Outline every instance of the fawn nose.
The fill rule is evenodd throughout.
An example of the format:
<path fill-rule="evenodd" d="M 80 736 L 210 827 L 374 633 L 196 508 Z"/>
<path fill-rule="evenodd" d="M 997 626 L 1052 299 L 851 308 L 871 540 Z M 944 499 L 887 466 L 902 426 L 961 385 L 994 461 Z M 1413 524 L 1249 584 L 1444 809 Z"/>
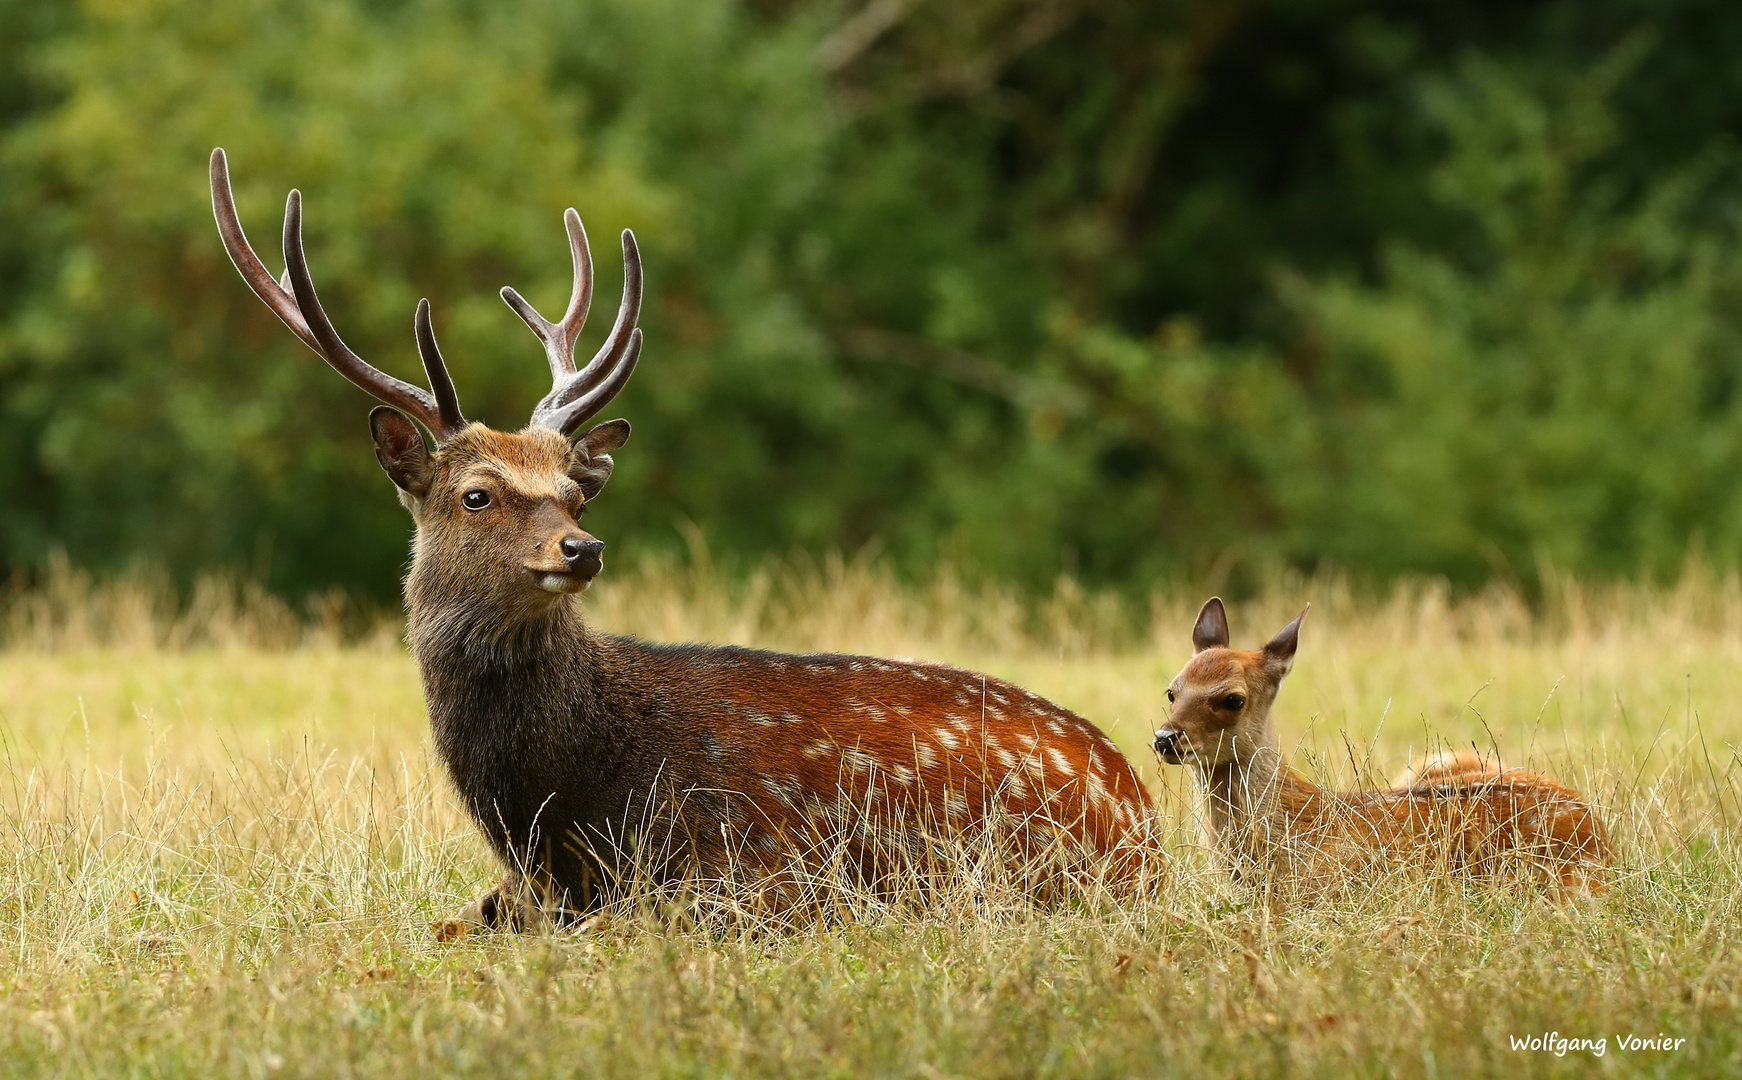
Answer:
<path fill-rule="evenodd" d="M 1159 755 L 1165 757 L 1178 757 L 1180 732 L 1172 730 L 1164 729 L 1156 732 L 1153 743 L 1154 751 Z"/>
<path fill-rule="evenodd" d="M 602 571 L 602 555 L 605 545 L 601 540 L 578 534 L 565 537 L 560 543 L 561 554 L 569 571 L 590 577 Z"/>

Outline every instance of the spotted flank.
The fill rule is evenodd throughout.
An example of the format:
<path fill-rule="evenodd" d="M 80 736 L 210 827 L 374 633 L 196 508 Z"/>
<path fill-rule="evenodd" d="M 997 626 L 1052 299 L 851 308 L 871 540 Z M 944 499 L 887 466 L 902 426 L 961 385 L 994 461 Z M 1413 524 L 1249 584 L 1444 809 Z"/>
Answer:
<path fill-rule="evenodd" d="M 713 736 L 727 745 L 726 757 L 754 769 L 753 781 L 723 775 L 708 782 L 735 792 L 763 836 L 786 836 L 791 843 L 778 852 L 758 843 L 749 846 L 771 857 L 816 844 L 820 832 L 855 842 L 874 836 L 964 830 L 995 821 L 1009 822 L 1016 849 L 1068 840 L 1090 853 L 1143 848 L 1153 836 L 1153 813 L 1144 788 L 1130 764 L 1098 728 L 1075 714 L 1020 688 L 964 669 L 922 661 L 819 655 L 781 657 L 733 649 L 735 667 L 718 684 L 723 719 Z"/>

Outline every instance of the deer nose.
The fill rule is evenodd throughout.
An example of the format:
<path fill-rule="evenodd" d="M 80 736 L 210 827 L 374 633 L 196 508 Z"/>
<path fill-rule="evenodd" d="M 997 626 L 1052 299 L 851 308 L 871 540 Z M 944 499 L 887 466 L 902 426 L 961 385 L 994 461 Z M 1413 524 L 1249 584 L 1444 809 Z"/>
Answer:
<path fill-rule="evenodd" d="M 1180 736 L 1180 732 L 1172 730 L 1164 729 L 1155 733 L 1153 744 L 1154 751 L 1159 755 L 1166 756 L 1177 755 Z"/>
<path fill-rule="evenodd" d="M 602 555 L 605 545 L 601 540 L 580 535 L 569 535 L 560 542 L 561 553 L 569 570 L 589 575 L 597 574 L 602 568 Z"/>

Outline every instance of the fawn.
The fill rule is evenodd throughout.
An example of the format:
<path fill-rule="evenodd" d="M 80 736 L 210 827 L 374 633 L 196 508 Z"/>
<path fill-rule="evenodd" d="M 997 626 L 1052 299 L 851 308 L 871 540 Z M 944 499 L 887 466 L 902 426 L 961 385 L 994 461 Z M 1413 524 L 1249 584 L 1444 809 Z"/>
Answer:
<path fill-rule="evenodd" d="M 1388 790 L 1338 793 L 1319 788 L 1284 762 L 1270 715 L 1279 688 L 1291 670 L 1305 610 L 1259 651 L 1232 650 L 1225 608 L 1218 597 L 1202 607 L 1192 631 L 1194 654 L 1168 688 L 1169 718 L 1152 743 L 1163 762 L 1193 765 L 1205 798 L 1212 842 L 1238 880 L 1320 886 L 1345 873 L 1384 864 L 1488 872 L 1509 856 L 1522 858 L 1562 889 L 1603 890 L 1612 857 L 1606 831 L 1592 804 L 1555 780 L 1466 753 L 1421 761 Z"/>
<path fill-rule="evenodd" d="M 640 357 L 641 266 L 633 234 L 623 232 L 624 293 L 615 324 L 594 359 L 577 371 L 573 351 L 592 298 L 592 256 L 577 212 L 564 213 L 575 277 L 566 314 L 552 324 L 510 288 L 501 296 L 543 342 L 554 385 L 522 432 L 502 432 L 465 420 L 433 332 L 427 299 L 419 303 L 413 324 L 430 391 L 386 375 L 350 352 L 320 307 L 301 246 L 301 193 L 289 195 L 283 232 L 284 280 L 275 280 L 251 249 L 237 217 L 222 149 L 209 162 L 214 211 L 226 250 L 249 287 L 300 339 L 345 377 L 386 404 L 369 414 L 377 457 L 415 523 L 413 562 L 405 584 L 409 642 L 421 674 L 437 749 L 471 815 L 508 868 L 506 880 L 437 929 L 449 937 L 475 925 L 518 928 L 549 918 L 568 922 L 622 894 L 632 881 L 747 883 L 778 903 L 808 876 L 833 867 L 872 884 L 926 862 L 938 837 L 994 827 L 1010 858 L 1078 858 L 1127 878 L 1150 849 L 1152 809 L 1136 772 L 1110 739 L 1083 717 L 1003 681 L 945 664 L 836 655 L 791 655 L 729 647 L 655 644 L 589 630 L 575 597 L 602 571 L 604 544 L 576 524 L 604 487 L 631 429 L 624 419 L 582 427 L 625 386 Z"/>

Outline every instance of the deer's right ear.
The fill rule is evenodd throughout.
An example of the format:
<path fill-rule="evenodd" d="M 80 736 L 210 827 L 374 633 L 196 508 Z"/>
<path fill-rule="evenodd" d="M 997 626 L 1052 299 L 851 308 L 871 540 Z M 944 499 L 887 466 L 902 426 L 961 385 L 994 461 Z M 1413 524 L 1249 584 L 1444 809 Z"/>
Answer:
<path fill-rule="evenodd" d="M 426 497 L 433 482 L 435 473 L 434 462 L 421 433 L 409 418 L 394 408 L 380 405 L 370 413 L 370 424 L 379 463 L 395 485 L 408 494 L 420 500 Z"/>
<path fill-rule="evenodd" d="M 584 497 L 590 500 L 597 495 L 611 475 L 614 465 L 610 452 L 622 447 L 630 436 L 631 426 L 627 420 L 617 419 L 595 425 L 573 443 L 573 460 L 569 474 L 581 487 Z"/>
<path fill-rule="evenodd" d="M 1196 652 L 1218 647 L 1224 648 L 1228 646 L 1230 636 L 1225 608 L 1219 597 L 1212 597 L 1201 609 L 1192 632 L 1192 641 Z"/>
<path fill-rule="evenodd" d="M 1273 670 L 1279 680 L 1287 675 L 1292 669 L 1293 660 L 1298 647 L 1299 632 L 1302 623 L 1310 607 L 1310 602 L 1302 613 L 1281 630 L 1263 649 L 1267 666 Z"/>

